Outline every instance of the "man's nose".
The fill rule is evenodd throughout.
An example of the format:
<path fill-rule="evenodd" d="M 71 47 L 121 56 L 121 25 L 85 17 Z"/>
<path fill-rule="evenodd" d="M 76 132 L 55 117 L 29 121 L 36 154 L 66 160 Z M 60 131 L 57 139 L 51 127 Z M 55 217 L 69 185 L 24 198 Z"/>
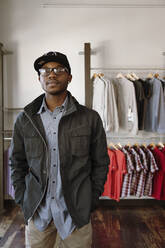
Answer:
<path fill-rule="evenodd" d="M 57 76 L 55 72 L 53 71 L 55 70 L 52 70 L 49 75 L 50 78 L 54 77 L 53 78 Z"/>

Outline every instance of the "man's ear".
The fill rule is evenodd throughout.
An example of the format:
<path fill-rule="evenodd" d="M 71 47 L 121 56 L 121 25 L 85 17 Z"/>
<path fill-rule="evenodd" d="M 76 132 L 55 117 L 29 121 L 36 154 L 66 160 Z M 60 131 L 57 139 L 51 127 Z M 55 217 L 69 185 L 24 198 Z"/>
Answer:
<path fill-rule="evenodd" d="M 68 77 L 68 83 L 70 83 L 72 79 L 72 75 L 70 74 Z"/>

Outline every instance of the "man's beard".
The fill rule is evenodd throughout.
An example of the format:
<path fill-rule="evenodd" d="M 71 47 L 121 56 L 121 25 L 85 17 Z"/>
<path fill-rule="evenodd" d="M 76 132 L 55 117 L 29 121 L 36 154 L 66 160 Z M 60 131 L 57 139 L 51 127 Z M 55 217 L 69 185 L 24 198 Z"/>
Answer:
<path fill-rule="evenodd" d="M 50 95 L 57 96 L 63 94 L 67 89 L 68 85 L 67 83 L 66 87 L 64 87 L 56 91 L 51 90 L 53 91 L 51 92 L 52 91 L 46 93 L 49 93 Z"/>

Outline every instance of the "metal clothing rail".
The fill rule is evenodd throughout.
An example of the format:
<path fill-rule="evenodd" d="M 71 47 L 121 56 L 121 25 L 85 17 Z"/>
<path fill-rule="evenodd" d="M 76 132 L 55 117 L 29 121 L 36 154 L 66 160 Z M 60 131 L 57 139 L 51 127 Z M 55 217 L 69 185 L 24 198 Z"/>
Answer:
<path fill-rule="evenodd" d="M 4 141 L 11 141 L 12 139 L 13 138 L 5 137 L 4 136 Z"/>
<path fill-rule="evenodd" d="M 59 2 L 55 3 L 49 2 L 45 3 L 41 3 L 40 6 L 42 8 L 100 8 L 98 9 L 103 8 L 165 8 L 165 6 L 164 2 L 161 1 L 153 3 L 122 3 L 124 4 L 118 3 L 112 3 L 114 2 L 107 3 L 103 1 L 102 3 L 92 2 L 94 3 L 76 3 L 72 2 L 68 3 L 62 1 L 61 3 L 61 1 L 58 3 Z"/>
<path fill-rule="evenodd" d="M 133 70 L 148 71 L 148 70 L 155 71 L 165 71 L 165 68 L 158 67 L 154 67 L 148 68 L 150 67 L 146 68 L 148 67 L 113 67 L 109 68 L 97 67 L 96 68 L 93 67 L 89 69 L 92 70 L 109 70 L 107 71 L 113 70 L 111 71 L 120 70 L 118 71 L 122 70 L 120 71 L 125 70 Z"/>
<path fill-rule="evenodd" d="M 18 107 L 20 108 L 6 108 L 5 106 L 4 110 L 5 112 L 12 111 L 20 111 L 24 109 L 25 108 Z"/>

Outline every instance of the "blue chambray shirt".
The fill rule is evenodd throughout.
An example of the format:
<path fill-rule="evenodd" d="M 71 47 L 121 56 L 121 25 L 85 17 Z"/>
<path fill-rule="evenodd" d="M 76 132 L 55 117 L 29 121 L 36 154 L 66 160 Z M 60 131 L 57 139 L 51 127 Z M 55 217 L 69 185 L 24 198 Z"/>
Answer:
<path fill-rule="evenodd" d="M 68 100 L 68 97 L 66 97 L 65 101 L 60 107 L 56 107 L 53 112 L 48 109 L 44 98 L 42 104 L 38 113 L 41 117 L 45 131 L 49 153 L 49 166 L 48 170 L 49 174 L 48 187 L 45 196 L 34 215 L 33 220 L 36 227 L 39 231 L 45 230 L 49 224 L 53 219 L 55 225 L 60 236 L 63 240 L 69 236 L 76 227 L 73 222 L 71 217 L 67 209 L 63 194 L 62 193 L 62 187 L 60 171 L 60 165 L 58 145 L 58 129 L 59 123 L 61 118 L 65 112 Z"/>

